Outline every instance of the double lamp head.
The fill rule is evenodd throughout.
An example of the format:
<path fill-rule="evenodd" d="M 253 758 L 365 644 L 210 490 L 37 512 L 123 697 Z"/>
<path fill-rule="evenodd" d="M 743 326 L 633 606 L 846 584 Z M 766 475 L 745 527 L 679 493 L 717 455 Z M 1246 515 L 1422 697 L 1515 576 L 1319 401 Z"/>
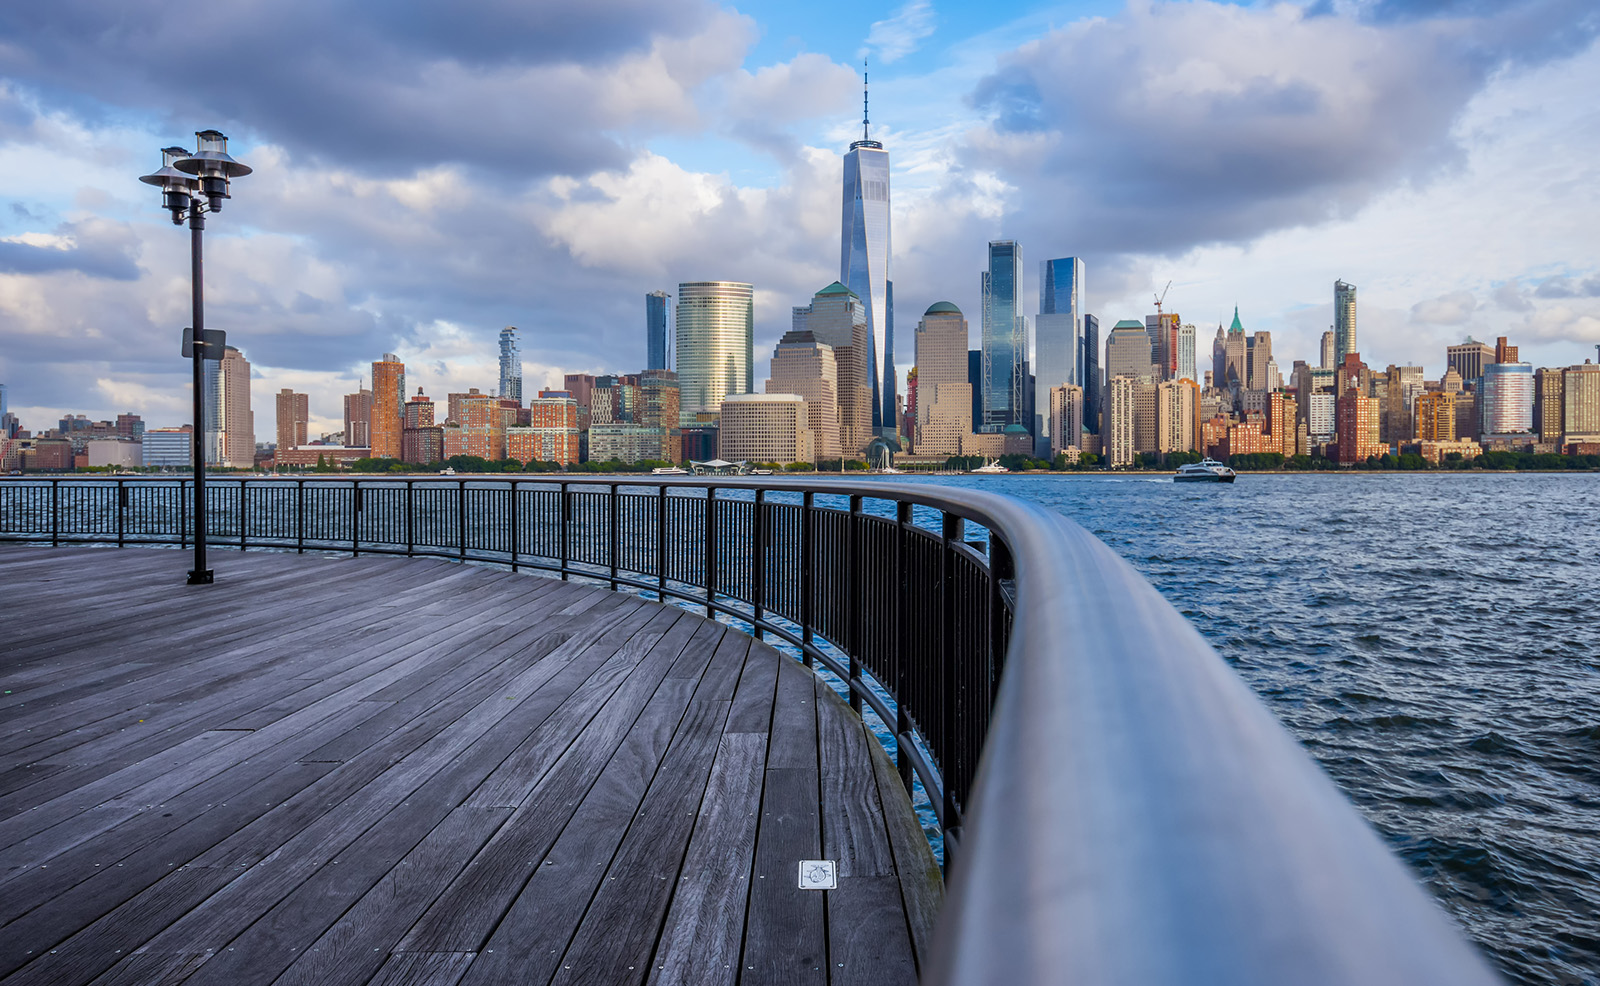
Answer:
<path fill-rule="evenodd" d="M 205 130 L 196 134 L 199 149 L 193 154 L 181 147 L 170 147 L 162 149 L 163 165 L 159 171 L 139 178 L 142 182 L 161 187 L 163 191 L 163 205 L 170 213 L 174 224 L 181 225 L 190 209 L 201 207 L 195 199 L 204 197 L 206 212 L 220 212 L 223 200 L 231 197 L 229 193 L 229 179 L 250 174 L 252 169 L 232 158 L 227 152 L 227 137 L 217 130 Z"/>

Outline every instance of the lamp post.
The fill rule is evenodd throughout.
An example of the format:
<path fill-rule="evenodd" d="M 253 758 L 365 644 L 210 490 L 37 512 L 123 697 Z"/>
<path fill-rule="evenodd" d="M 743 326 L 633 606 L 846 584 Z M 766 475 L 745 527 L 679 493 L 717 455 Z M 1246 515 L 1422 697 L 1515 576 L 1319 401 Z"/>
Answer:
<path fill-rule="evenodd" d="M 206 562 L 204 374 L 203 359 L 223 359 L 225 344 L 223 333 L 205 331 L 203 311 L 203 246 L 204 214 L 220 212 L 223 200 L 229 199 L 229 179 L 250 174 L 252 169 L 228 156 L 226 136 L 215 130 L 197 131 L 198 150 L 192 155 L 182 147 L 163 148 L 163 168 L 139 180 L 163 189 L 163 203 L 176 226 L 188 221 L 191 233 L 192 323 L 183 348 L 192 361 L 193 408 L 194 514 L 194 568 L 187 574 L 188 585 L 212 584 L 213 574 Z"/>

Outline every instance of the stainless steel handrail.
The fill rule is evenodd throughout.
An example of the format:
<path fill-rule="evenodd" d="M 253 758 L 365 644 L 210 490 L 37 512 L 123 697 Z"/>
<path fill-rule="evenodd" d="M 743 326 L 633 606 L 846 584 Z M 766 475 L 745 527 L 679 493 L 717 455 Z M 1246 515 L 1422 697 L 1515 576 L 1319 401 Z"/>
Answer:
<path fill-rule="evenodd" d="M 964 827 L 925 983 L 1255 984 L 1492 983 L 1500 980 L 1332 782 L 1189 623 L 1131 566 L 1081 527 L 1038 505 L 979 491 L 878 481 L 516 477 L 517 484 L 560 483 L 565 521 L 570 489 L 688 487 L 843 496 L 889 500 L 943 511 L 943 558 L 966 550 L 957 519 L 982 524 L 991 534 L 992 593 L 992 638 L 1004 647 L 1003 668 L 976 779 L 964 798 Z M 655 591 L 667 581 L 580 570 L 570 559 L 563 525 L 561 570 Z M 799 634 L 756 616 L 757 624 L 820 656 L 809 625 Z M 35 540 L 59 540 L 59 490 L 51 491 L 51 531 L 21 532 Z M 751 620 L 754 614 L 717 601 L 715 589 L 695 602 Z M 862 694 L 892 725 L 894 710 Z M 487 486 L 507 479 L 473 477 L 460 483 Z M 932 773 L 912 748 L 910 767 Z M 908 511 L 896 510 L 897 529 L 904 532 Z"/>

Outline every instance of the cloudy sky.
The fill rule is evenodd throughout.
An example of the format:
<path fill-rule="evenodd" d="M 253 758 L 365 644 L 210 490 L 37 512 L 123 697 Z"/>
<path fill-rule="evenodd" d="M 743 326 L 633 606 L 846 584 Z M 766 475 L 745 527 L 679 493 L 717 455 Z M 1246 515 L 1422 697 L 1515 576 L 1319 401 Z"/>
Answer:
<path fill-rule="evenodd" d="M 258 439 L 272 440 L 272 394 L 282 386 L 310 392 L 314 432 L 339 429 L 340 399 L 383 351 L 399 352 L 429 394 L 495 384 L 495 336 L 504 324 L 522 329 L 528 391 L 569 371 L 635 372 L 644 364 L 644 293 L 688 280 L 737 279 L 756 285 L 758 377 L 790 310 L 838 275 L 840 155 L 860 129 L 860 60 L 871 59 L 873 134 L 892 152 L 894 269 L 902 332 L 935 300 L 960 304 L 978 333 L 979 274 L 990 238 L 1021 241 L 1033 300 L 1039 259 L 1079 254 L 1088 264 L 1088 307 L 1106 324 L 1152 311 L 1152 294 L 1172 281 L 1166 304 L 1208 335 L 1238 305 L 1247 330 L 1272 330 L 1280 362 L 1315 357 L 1338 277 L 1360 286 L 1359 345 L 1368 363 L 1420 363 L 1437 376 L 1447 342 L 1508 335 L 1535 364 L 1564 365 L 1594 357 L 1600 331 L 1600 8 L 1590 0 L 1333 0 L 1273 4 L 1091 0 L 1063 3 L 630 0 L 461 0 L 448 4 L 366 0 L 58 1 L 0 6 L 0 380 L 26 426 L 46 428 L 66 411 L 104 417 L 131 408 L 159 427 L 188 421 L 187 371 L 175 339 L 188 320 L 188 236 L 167 222 L 156 192 L 135 179 L 159 165 L 158 149 L 212 126 L 229 133 L 235 155 L 256 169 L 207 229 L 207 315 L 254 363 Z"/>

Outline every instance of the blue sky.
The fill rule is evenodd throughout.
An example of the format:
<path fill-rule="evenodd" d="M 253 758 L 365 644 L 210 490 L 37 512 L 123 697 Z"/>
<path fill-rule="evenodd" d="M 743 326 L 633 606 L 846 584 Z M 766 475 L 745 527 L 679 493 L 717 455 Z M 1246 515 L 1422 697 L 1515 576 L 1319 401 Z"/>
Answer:
<path fill-rule="evenodd" d="M 1151 295 L 1172 280 L 1167 306 L 1208 333 L 1239 304 L 1246 328 L 1272 330 L 1279 361 L 1314 357 L 1338 277 L 1360 286 L 1360 349 L 1371 364 L 1418 363 L 1437 375 L 1448 342 L 1507 334 L 1538 364 L 1580 363 L 1600 340 L 1600 112 L 1587 95 L 1600 90 L 1600 16 L 1590 0 L 1321 0 L 1305 3 L 878 4 L 468 0 L 450 6 L 369 0 L 296 0 L 218 5 L 182 0 L 139 11 L 112 0 L 61 0 L 0 10 L 0 380 L 27 425 L 45 428 L 63 413 L 141 412 L 156 426 L 187 421 L 187 371 L 170 339 L 187 320 L 187 243 L 137 176 L 155 168 L 158 148 L 215 125 L 256 170 L 209 228 L 208 318 L 253 360 L 258 439 L 271 440 L 272 394 L 283 386 L 311 393 L 314 431 L 338 428 L 339 399 L 383 351 L 399 352 L 429 394 L 494 384 L 494 339 L 503 324 L 520 326 L 529 387 L 557 380 L 561 371 L 634 372 L 643 362 L 643 294 L 690 279 L 744 279 L 756 284 L 758 378 L 792 307 L 837 276 L 840 155 L 859 128 L 861 56 L 871 57 L 873 129 L 894 162 L 894 269 L 902 333 L 932 301 L 952 300 L 967 312 L 976 339 L 980 270 L 989 238 L 1021 241 L 1032 299 L 1039 260 L 1075 254 L 1087 259 L 1089 308 L 1107 324 L 1151 311 Z M 194 85 L 176 87 L 178 51 L 192 52 Z"/>

